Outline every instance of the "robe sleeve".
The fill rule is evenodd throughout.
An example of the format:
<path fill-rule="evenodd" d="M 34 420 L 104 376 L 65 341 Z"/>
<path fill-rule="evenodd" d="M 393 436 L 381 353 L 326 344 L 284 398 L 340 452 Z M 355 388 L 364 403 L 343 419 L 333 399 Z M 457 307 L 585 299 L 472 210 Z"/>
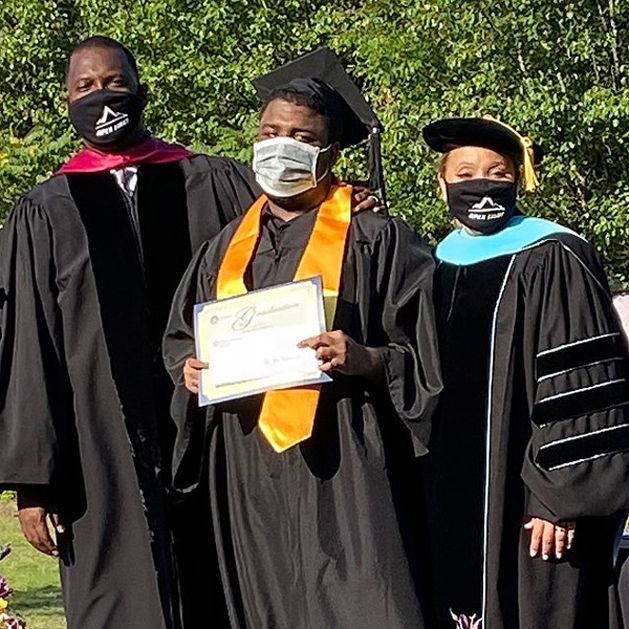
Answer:
<path fill-rule="evenodd" d="M 209 275 L 207 266 L 213 247 L 212 243 L 205 242 L 196 253 L 181 281 L 173 301 L 168 325 L 164 336 L 163 347 L 163 354 L 165 365 L 175 385 L 171 408 L 171 414 L 177 426 L 177 434 L 173 453 L 172 470 L 172 482 L 174 488 L 185 493 L 196 488 L 200 480 L 203 467 L 203 461 L 208 431 L 212 423 L 213 406 L 199 408 L 197 397 L 187 390 L 184 384 L 183 369 L 186 359 L 196 355 L 194 332 L 193 311 L 195 304 L 207 301 L 211 298 L 202 288 L 204 282 L 207 283 Z"/>
<path fill-rule="evenodd" d="M 400 219 L 391 219 L 378 245 L 377 274 L 382 317 L 382 326 L 389 342 L 386 346 L 379 348 L 384 364 L 386 383 L 392 404 L 413 435 L 417 454 L 425 454 L 430 432 L 431 421 L 442 386 L 439 360 L 437 336 L 432 294 L 434 262 L 429 250 L 414 231 Z"/>
<path fill-rule="evenodd" d="M 68 394 L 69 385 L 63 357 L 60 311 L 57 305 L 51 227 L 44 211 L 26 197 L 19 201 L 0 232 L 0 490 L 23 484 L 52 485 L 63 466 L 64 436 L 67 432 Z"/>
<path fill-rule="evenodd" d="M 528 515 L 555 521 L 590 516 L 605 516 L 629 507 L 629 392 L 627 380 L 627 352 L 612 305 L 611 298 L 598 258 L 590 246 L 573 238 L 572 243 L 553 242 L 532 277 L 526 298 L 529 307 L 527 317 L 535 327 L 530 339 L 530 354 L 535 359 L 530 366 L 532 434 L 522 470 L 522 478 L 530 490 Z"/>

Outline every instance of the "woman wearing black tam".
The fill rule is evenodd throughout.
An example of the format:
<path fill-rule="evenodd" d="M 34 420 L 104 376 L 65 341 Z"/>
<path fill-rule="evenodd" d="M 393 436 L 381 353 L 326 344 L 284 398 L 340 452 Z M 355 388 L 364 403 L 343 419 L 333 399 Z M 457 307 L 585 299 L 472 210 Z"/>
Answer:
<path fill-rule="evenodd" d="M 507 126 L 492 119 L 467 118 L 438 120 L 423 129 L 427 144 L 442 155 L 439 172 L 439 186 L 458 227 L 438 245 L 435 289 L 444 390 L 424 465 L 438 629 L 450 628 L 456 615 L 483 617 L 483 629 L 543 629 L 612 628 L 619 627 L 613 573 L 614 540 L 629 500 L 629 398 L 626 353 L 612 309 L 611 299 L 599 258 L 591 246 L 577 234 L 556 223 L 523 215 L 516 204 L 518 185 L 530 192 L 537 183 L 534 166 L 543 156 L 539 147 Z"/>

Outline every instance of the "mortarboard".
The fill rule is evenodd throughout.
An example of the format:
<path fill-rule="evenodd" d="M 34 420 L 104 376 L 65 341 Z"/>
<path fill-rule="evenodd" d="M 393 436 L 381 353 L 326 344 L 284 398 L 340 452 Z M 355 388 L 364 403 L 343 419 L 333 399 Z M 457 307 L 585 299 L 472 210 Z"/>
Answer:
<path fill-rule="evenodd" d="M 441 153 L 445 153 L 455 148 L 463 146 L 478 146 L 491 149 L 497 152 L 514 156 L 518 163 L 522 165 L 522 177 L 525 190 L 533 190 L 537 184 L 537 178 L 533 167 L 542 161 L 544 153 L 540 146 L 527 137 L 521 135 L 511 127 L 488 116 L 481 118 L 477 117 L 469 118 L 446 118 L 430 123 L 423 128 L 423 137 L 430 148 Z"/>
<path fill-rule="evenodd" d="M 299 89 L 308 85 L 303 79 L 319 79 L 335 92 L 340 98 L 340 114 L 342 118 L 342 132 L 340 140 L 342 148 L 351 146 L 369 138 L 369 160 L 370 188 L 378 192 L 384 202 L 384 184 L 381 159 L 380 134 L 382 130 L 382 125 L 360 90 L 345 70 L 334 51 L 326 47 L 321 47 L 254 80 L 253 83 L 259 97 L 263 100 L 271 94 L 274 90 L 291 86 Z M 311 81 L 309 88 L 321 95 L 322 90 L 319 81 Z"/>

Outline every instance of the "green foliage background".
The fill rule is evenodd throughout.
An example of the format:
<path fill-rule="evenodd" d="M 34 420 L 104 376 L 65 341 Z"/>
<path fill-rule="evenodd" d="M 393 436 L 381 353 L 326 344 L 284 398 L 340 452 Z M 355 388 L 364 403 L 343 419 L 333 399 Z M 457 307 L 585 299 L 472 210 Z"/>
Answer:
<path fill-rule="evenodd" d="M 421 143 L 421 128 L 428 121 L 446 115 L 492 114 L 541 141 L 547 152 L 539 192 L 525 197 L 521 204 L 530 213 L 557 220 L 584 234 L 602 251 L 615 285 L 628 285 L 629 271 L 629 0 L 475 0 L 363 0 L 142 0 L 133 3 L 110 0 L 3 0 L 0 10 L 0 218 L 6 214 L 14 198 L 53 171 L 78 146 L 65 114 L 62 81 L 65 58 L 73 44 L 90 34 L 106 34 L 121 39 L 137 54 L 142 76 L 152 92 L 147 117 L 150 128 L 162 136 L 214 154 L 225 154 L 248 160 L 255 126 L 257 105 L 250 78 L 323 43 L 333 46 L 362 85 L 385 125 L 384 147 L 389 199 L 393 211 L 407 217 L 434 243 L 449 230 L 449 222 L 435 185 L 435 158 Z M 363 176 L 360 152 L 347 156 L 341 166 L 345 176 Z"/>

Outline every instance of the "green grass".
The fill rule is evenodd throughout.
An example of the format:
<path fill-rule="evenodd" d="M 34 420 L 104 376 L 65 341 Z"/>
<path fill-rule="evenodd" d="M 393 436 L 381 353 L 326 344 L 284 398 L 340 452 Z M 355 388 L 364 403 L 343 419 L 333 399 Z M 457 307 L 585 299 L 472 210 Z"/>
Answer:
<path fill-rule="evenodd" d="M 11 607 L 26 619 L 28 629 L 66 629 L 63 611 L 57 562 L 33 549 L 22 536 L 16 514 L 16 510 L 14 502 L 3 499 L 0 502 L 0 545 L 11 544 L 13 551 L 7 558 L 0 563 L 0 571 L 7 580 L 14 591 L 11 601 Z"/>

